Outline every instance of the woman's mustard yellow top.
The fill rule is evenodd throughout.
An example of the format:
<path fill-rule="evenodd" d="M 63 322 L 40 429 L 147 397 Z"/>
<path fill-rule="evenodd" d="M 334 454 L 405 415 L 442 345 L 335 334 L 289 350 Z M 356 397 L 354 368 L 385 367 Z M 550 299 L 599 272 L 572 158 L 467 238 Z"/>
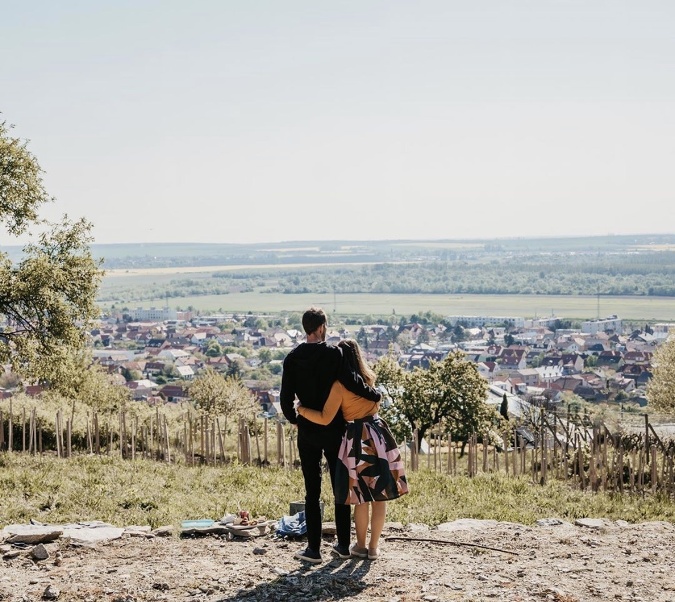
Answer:
<path fill-rule="evenodd" d="M 333 419 L 340 408 L 346 421 L 363 418 L 376 414 L 379 408 L 379 403 L 370 401 L 347 390 L 339 381 L 335 381 L 322 411 L 311 409 L 301 406 L 297 408 L 298 414 L 309 420 L 318 424 L 325 425 L 329 424 Z"/>

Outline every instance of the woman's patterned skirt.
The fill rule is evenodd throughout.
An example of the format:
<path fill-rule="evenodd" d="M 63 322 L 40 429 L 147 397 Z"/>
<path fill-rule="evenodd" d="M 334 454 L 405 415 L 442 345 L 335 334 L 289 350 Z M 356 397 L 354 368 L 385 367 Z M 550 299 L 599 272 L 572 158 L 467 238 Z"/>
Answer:
<path fill-rule="evenodd" d="M 337 503 L 350 504 L 359 504 L 368 502 L 393 500 L 409 492 L 404 469 L 404 464 L 395 440 L 386 422 L 377 415 L 347 423 L 347 427 L 341 443 L 336 470 L 335 496 Z"/>

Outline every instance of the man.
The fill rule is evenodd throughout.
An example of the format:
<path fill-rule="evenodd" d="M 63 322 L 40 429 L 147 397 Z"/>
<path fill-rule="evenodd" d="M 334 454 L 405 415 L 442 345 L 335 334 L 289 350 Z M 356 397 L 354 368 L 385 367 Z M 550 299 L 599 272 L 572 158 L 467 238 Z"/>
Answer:
<path fill-rule="evenodd" d="M 280 396 L 281 408 L 287 420 L 298 427 L 298 437 L 297 441 L 306 492 L 305 505 L 308 544 L 306 549 L 295 554 L 296 558 L 312 563 L 321 563 L 320 545 L 322 525 L 320 507 L 320 499 L 322 475 L 322 455 L 326 457 L 333 487 L 335 482 L 335 470 L 342 437 L 345 430 L 345 423 L 341 411 L 328 426 L 317 425 L 297 415 L 294 404 L 296 396 L 303 406 L 321 411 L 327 399 L 333 383 L 338 380 L 350 391 L 372 401 L 380 401 L 381 396 L 379 392 L 365 384 L 362 377 L 350 370 L 343 359 L 341 348 L 325 343 L 328 319 L 321 308 L 311 308 L 303 314 L 302 323 L 307 336 L 306 341 L 291 351 L 284 360 Z M 332 550 L 341 558 L 348 558 L 350 554 L 351 509 L 349 505 L 335 503 L 335 515 L 337 543 Z"/>

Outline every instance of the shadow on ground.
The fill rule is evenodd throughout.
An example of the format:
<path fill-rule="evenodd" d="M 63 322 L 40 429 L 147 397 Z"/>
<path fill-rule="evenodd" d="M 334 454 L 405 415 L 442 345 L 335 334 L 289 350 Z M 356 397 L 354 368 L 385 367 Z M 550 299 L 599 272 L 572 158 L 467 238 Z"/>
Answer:
<path fill-rule="evenodd" d="M 231 596 L 220 598 L 217 602 L 243 601 L 241 600 L 278 602 L 291 600 L 309 602 L 348 599 L 363 592 L 369 586 L 364 580 L 365 575 L 369 572 L 371 564 L 369 560 L 351 559 L 343 560 L 335 559 L 317 568 L 303 563 L 298 569 L 268 582 L 260 583 L 250 588 L 241 589 Z"/>

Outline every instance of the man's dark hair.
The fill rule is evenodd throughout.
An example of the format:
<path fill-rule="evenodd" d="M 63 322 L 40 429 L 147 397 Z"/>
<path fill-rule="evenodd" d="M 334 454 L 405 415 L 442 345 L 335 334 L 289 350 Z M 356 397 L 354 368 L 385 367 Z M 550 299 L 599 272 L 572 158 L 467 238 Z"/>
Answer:
<path fill-rule="evenodd" d="M 316 331 L 321 326 L 327 322 L 327 317 L 323 309 L 312 307 L 303 314 L 302 321 L 303 328 L 308 336 L 309 335 Z"/>

